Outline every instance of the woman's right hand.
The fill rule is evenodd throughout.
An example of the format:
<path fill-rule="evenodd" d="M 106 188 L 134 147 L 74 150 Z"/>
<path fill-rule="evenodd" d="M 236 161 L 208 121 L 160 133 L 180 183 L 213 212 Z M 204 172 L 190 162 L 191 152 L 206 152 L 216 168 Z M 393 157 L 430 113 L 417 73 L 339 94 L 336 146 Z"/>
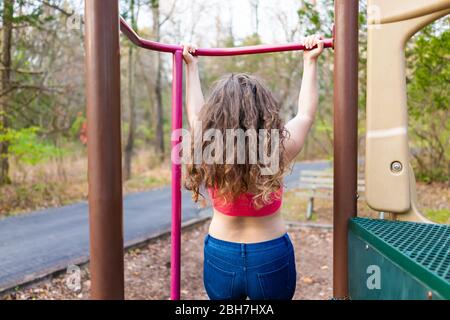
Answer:
<path fill-rule="evenodd" d="M 198 57 L 193 55 L 196 52 L 197 48 L 195 45 L 191 44 L 181 44 L 183 48 L 183 58 L 187 65 L 191 65 L 199 63 L 198 62 Z"/>

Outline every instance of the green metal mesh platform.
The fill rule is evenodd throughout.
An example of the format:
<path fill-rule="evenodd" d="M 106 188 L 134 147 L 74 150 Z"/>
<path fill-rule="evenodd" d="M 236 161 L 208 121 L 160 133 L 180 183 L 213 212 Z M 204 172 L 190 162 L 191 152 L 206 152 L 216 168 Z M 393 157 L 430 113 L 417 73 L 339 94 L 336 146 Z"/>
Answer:
<path fill-rule="evenodd" d="M 434 274 L 447 281 L 450 282 L 450 225 L 427 224 L 410 222 L 404 222 L 358 218 L 354 218 L 352 221 L 399 251 Z"/>
<path fill-rule="evenodd" d="M 363 218 L 355 218 L 350 221 L 349 228 L 389 254 L 391 258 L 408 269 L 414 274 L 428 282 L 436 283 L 438 287 L 450 289 L 450 225 L 426 224 L 422 223 L 378 220 Z"/>

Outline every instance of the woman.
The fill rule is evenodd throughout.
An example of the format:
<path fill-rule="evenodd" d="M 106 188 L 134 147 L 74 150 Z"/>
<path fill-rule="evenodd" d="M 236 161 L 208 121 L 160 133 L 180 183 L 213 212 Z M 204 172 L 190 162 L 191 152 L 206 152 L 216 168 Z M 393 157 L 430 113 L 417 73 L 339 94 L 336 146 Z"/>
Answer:
<path fill-rule="evenodd" d="M 247 74 L 234 74 L 223 77 L 216 83 L 208 100 L 204 102 L 198 70 L 198 59 L 195 55 L 196 47 L 184 44 L 183 56 L 187 66 L 187 114 L 192 131 L 201 131 L 203 137 L 208 131 L 217 130 L 223 135 L 219 144 L 222 150 L 215 149 L 211 154 L 214 161 L 201 161 L 188 164 L 184 186 L 193 192 L 193 199 L 197 202 L 204 187 L 208 189 L 214 211 L 208 234 L 204 241 L 204 285 L 210 299 L 292 299 L 296 285 L 296 274 L 294 250 L 280 212 L 283 189 L 283 178 L 288 167 L 301 150 L 308 132 L 313 124 L 318 102 L 317 60 L 323 49 L 322 37 L 316 35 L 305 38 L 304 68 L 297 115 L 284 125 L 280 115 L 280 108 L 267 87 L 255 77 Z M 230 144 L 224 142 L 231 129 L 257 133 L 265 129 L 262 135 L 244 135 L 245 146 L 239 150 L 233 136 Z M 265 154 L 270 151 L 277 166 L 268 168 L 260 153 L 255 162 L 250 151 L 256 145 L 263 145 Z M 210 149 L 214 139 L 206 139 L 200 142 L 202 152 Z M 193 141 L 191 152 L 198 152 Z"/>

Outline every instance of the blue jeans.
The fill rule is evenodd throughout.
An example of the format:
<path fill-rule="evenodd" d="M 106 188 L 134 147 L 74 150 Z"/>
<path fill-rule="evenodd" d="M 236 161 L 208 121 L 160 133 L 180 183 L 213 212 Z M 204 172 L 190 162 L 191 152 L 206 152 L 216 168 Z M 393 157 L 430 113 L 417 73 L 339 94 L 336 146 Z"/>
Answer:
<path fill-rule="evenodd" d="M 287 233 L 283 236 L 272 240 L 256 243 L 245 244 L 225 241 L 214 238 L 208 234 L 204 241 L 204 285 L 210 300 L 242 300 L 248 297 L 252 300 L 291 300 L 294 294 L 296 285 L 296 271 L 294 251 L 293 246 Z"/>

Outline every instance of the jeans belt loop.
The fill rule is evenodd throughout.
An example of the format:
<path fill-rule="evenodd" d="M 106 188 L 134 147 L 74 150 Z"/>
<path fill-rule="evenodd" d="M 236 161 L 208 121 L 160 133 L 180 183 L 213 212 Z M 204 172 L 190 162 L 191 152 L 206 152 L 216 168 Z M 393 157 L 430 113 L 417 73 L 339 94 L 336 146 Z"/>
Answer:
<path fill-rule="evenodd" d="M 289 237 L 287 233 L 285 233 L 284 238 L 285 241 L 288 246 L 289 244 Z"/>

